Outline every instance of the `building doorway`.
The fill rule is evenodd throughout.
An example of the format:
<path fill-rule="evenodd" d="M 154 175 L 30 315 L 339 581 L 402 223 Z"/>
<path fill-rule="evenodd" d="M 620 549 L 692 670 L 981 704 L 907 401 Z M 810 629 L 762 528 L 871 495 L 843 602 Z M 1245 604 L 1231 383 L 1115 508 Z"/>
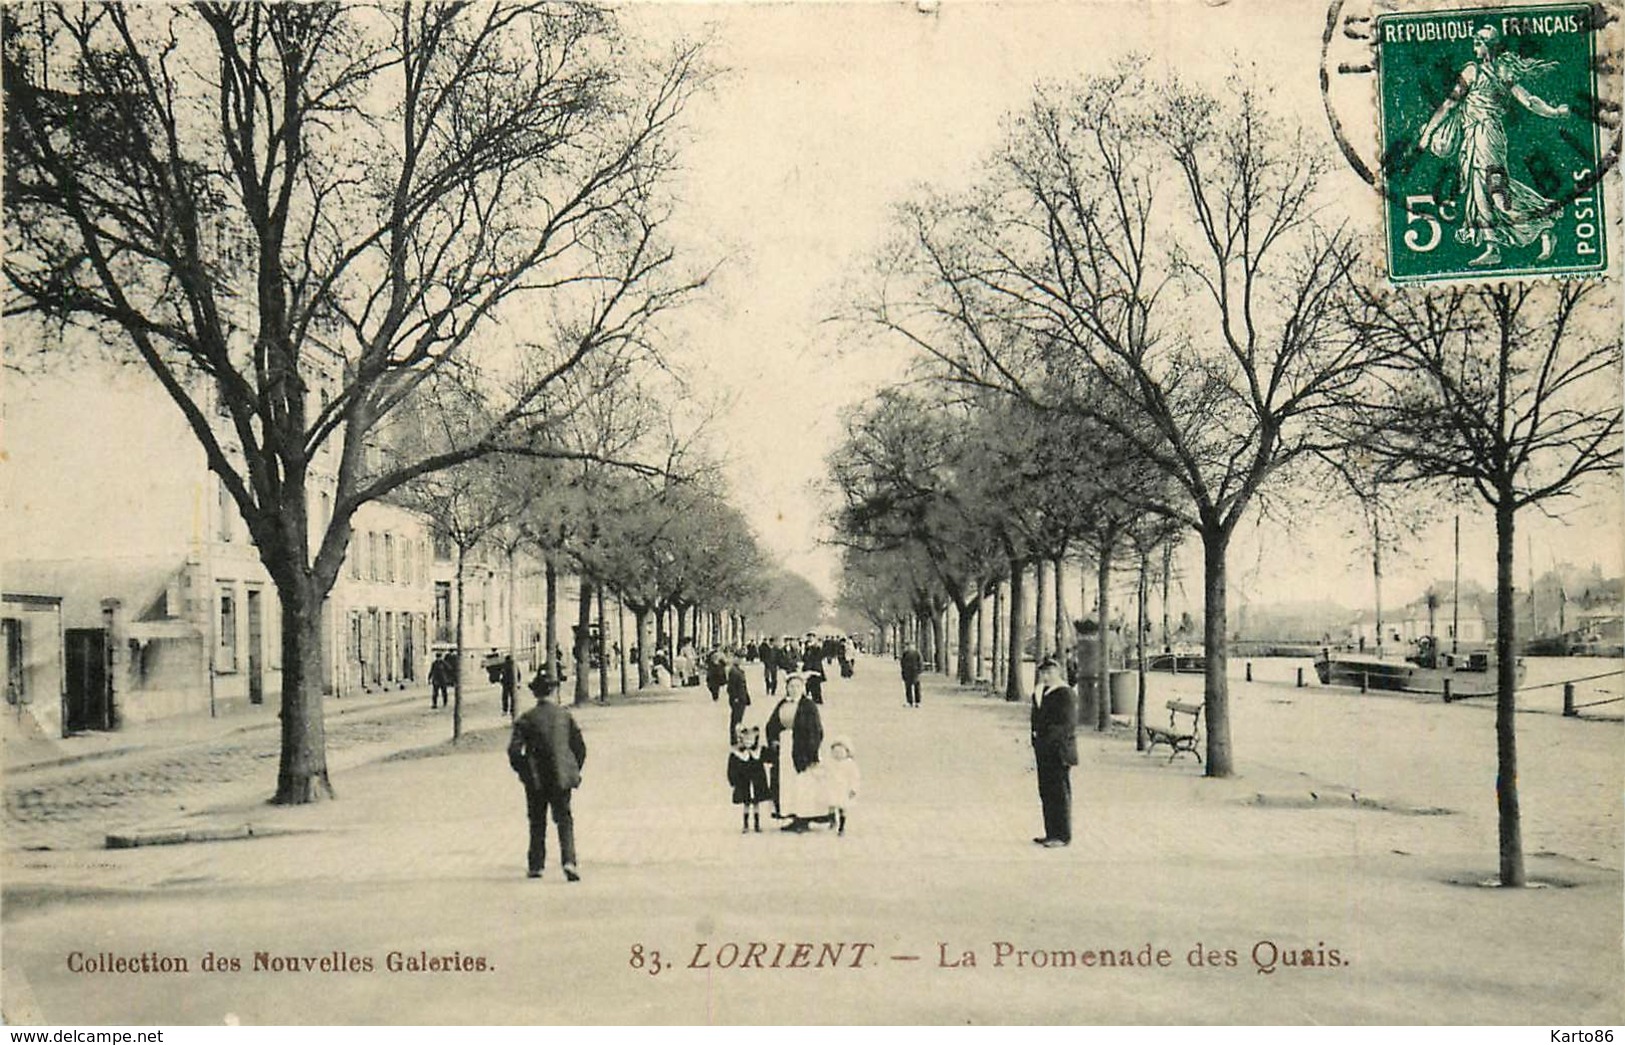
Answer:
<path fill-rule="evenodd" d="M 248 675 L 248 696 L 251 704 L 262 704 L 264 700 L 264 686 L 263 667 L 264 663 L 263 622 L 263 590 L 256 588 L 247 588 L 246 596 L 248 655 L 247 659 Z"/>
<path fill-rule="evenodd" d="M 64 638 L 67 672 L 64 735 L 89 730 L 110 730 L 113 723 L 112 707 L 108 687 L 107 662 L 107 635 L 104 629 L 66 629 Z"/>

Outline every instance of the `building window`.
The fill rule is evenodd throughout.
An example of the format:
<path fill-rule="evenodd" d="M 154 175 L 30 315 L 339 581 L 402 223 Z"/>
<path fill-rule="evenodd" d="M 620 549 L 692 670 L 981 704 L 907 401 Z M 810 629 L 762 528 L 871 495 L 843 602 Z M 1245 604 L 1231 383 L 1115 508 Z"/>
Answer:
<path fill-rule="evenodd" d="M 368 532 L 368 541 L 369 567 L 368 580 L 376 581 L 380 579 L 381 574 L 379 533 L 374 532 Z"/>
<path fill-rule="evenodd" d="M 348 658 L 352 663 L 361 664 L 363 657 L 363 640 L 362 619 L 359 611 L 351 610 L 348 615 L 349 632 L 348 649 Z"/>
<path fill-rule="evenodd" d="M 451 606 L 451 583 L 447 581 L 437 581 L 434 585 L 433 617 L 435 642 L 440 643 L 452 642 L 456 637 L 452 635 Z"/>
<path fill-rule="evenodd" d="M 224 480 L 217 477 L 217 495 L 218 507 L 217 516 L 219 541 L 228 542 L 233 541 L 233 524 L 232 520 L 236 510 L 235 504 Z"/>
<path fill-rule="evenodd" d="M 217 672 L 235 672 L 237 668 L 237 615 L 234 588 L 225 585 L 219 592 L 218 642 L 217 646 L 216 667 Z"/>
<path fill-rule="evenodd" d="M 351 578 L 359 580 L 361 576 L 361 561 L 362 553 L 358 547 L 359 539 L 358 535 L 352 533 L 346 550 L 346 558 L 348 565 L 348 573 Z"/>
<path fill-rule="evenodd" d="M 385 533 L 383 540 L 384 566 L 385 573 L 384 580 L 392 584 L 396 579 L 395 543 L 393 534 Z"/>
<path fill-rule="evenodd" d="M 433 540 L 434 557 L 439 561 L 445 562 L 451 560 L 453 548 L 451 538 L 444 533 L 435 533 Z"/>

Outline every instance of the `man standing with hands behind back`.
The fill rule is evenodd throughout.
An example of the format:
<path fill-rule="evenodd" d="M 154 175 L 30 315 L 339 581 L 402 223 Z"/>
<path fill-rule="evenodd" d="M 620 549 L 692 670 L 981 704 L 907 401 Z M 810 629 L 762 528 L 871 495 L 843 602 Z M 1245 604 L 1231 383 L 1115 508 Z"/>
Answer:
<path fill-rule="evenodd" d="M 1065 684 L 1058 663 L 1052 658 L 1046 658 L 1039 666 L 1031 713 L 1031 739 L 1034 750 L 1045 835 L 1034 839 L 1035 843 L 1051 848 L 1066 847 L 1071 841 L 1071 767 L 1078 763 L 1075 733 L 1078 721 L 1077 699 L 1072 689 Z"/>

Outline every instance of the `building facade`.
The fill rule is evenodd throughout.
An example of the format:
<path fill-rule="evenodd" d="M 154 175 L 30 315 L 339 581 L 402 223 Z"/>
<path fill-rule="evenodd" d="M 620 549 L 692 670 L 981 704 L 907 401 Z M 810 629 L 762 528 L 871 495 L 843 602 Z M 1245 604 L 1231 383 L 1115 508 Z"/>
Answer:
<path fill-rule="evenodd" d="M 88 365 L 9 377 L 4 412 L 7 457 L 0 469 L 0 497 L 5 505 L 0 574 L 8 652 L 8 687 L 42 731 L 52 736 L 186 714 L 222 714 L 277 705 L 282 673 L 281 613 L 276 593 L 239 512 L 174 405 L 144 369 L 91 359 Z M 324 691 L 333 696 L 426 684 L 433 596 L 431 531 L 424 517 L 394 504 L 365 504 L 354 516 L 351 550 L 324 608 Z M 311 484 L 312 546 L 331 518 L 331 454 L 320 454 Z M 57 634 L 40 623 L 35 607 L 54 605 Z M 49 680 L 41 671 L 46 662 L 62 665 Z"/>

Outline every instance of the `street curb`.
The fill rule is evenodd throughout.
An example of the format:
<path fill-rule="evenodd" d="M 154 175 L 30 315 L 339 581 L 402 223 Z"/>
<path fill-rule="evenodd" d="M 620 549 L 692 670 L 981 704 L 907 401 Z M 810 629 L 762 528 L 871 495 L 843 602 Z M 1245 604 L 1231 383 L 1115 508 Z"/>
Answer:
<path fill-rule="evenodd" d="M 256 826 L 252 824 L 237 824 L 228 826 L 184 827 L 143 829 L 106 834 L 104 847 L 108 849 L 123 849 L 154 846 L 238 840 L 286 835 L 299 833 L 291 829 Z"/>
<path fill-rule="evenodd" d="M 92 751 L 86 751 L 5 765 L 0 770 L 0 776 L 18 776 L 90 762 L 162 750 L 173 750 L 218 742 L 223 738 L 262 731 L 280 727 L 280 717 L 264 721 L 245 723 L 226 727 L 216 734 L 185 740 L 175 745 L 155 736 L 151 741 Z M 325 718 L 336 719 L 345 716 L 380 711 L 397 711 L 428 695 L 426 691 L 419 695 L 409 690 L 383 699 L 336 708 Z"/>

